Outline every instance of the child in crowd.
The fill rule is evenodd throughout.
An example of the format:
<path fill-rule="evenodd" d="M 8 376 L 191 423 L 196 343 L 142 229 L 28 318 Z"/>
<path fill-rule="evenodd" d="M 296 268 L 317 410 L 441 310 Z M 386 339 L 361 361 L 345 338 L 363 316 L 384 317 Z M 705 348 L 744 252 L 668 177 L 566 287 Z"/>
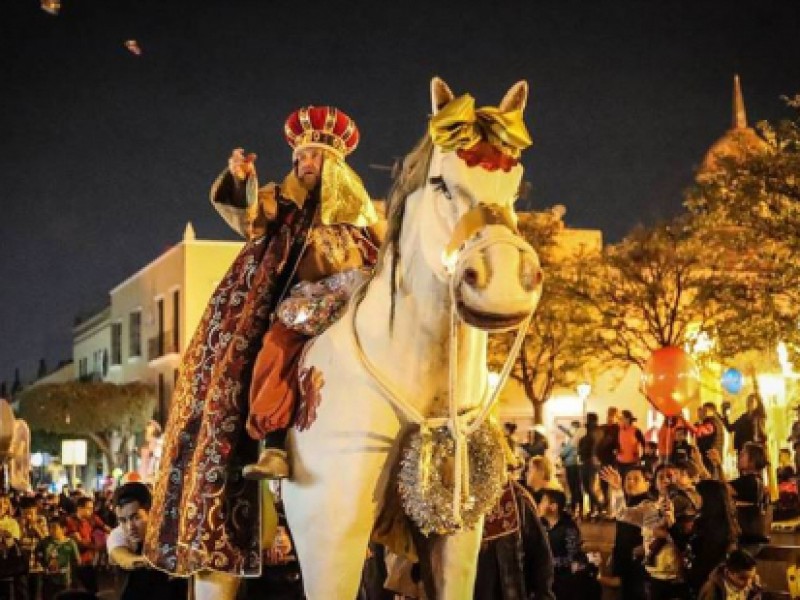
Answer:
<path fill-rule="evenodd" d="M 48 524 L 49 528 L 49 536 L 42 541 L 39 551 L 40 555 L 40 561 L 44 566 L 45 571 L 42 584 L 43 600 L 52 600 L 59 592 L 69 589 L 72 581 L 73 571 L 79 564 L 79 552 L 76 542 L 65 534 L 66 523 L 63 517 L 51 518 Z"/>
<path fill-rule="evenodd" d="M 701 589 L 698 595 L 698 600 L 757 600 L 761 598 L 761 589 L 756 569 L 756 561 L 744 550 L 738 549 L 731 552 L 724 563 L 718 566 L 711 574 L 708 580 Z"/>
<path fill-rule="evenodd" d="M 572 516 L 566 509 L 566 496 L 563 491 L 550 488 L 539 489 L 538 513 L 546 528 L 552 554 L 554 571 L 553 592 L 557 600 L 568 600 L 579 596 L 584 600 L 599 599 L 601 591 L 595 567 L 589 561 L 582 549 L 583 544 L 580 531 Z"/>

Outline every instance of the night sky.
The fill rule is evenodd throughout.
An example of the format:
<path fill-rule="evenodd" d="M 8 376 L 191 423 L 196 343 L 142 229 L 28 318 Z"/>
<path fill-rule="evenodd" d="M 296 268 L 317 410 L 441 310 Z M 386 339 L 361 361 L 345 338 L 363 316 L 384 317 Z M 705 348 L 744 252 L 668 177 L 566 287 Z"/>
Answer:
<path fill-rule="evenodd" d="M 750 122 L 789 115 L 779 96 L 800 92 L 800 2 L 670 1 L 627 0 L 487 2 L 469 9 L 458 3 L 384 1 L 299 2 L 260 0 L 177 1 L 173 0 L 64 0 L 58 18 L 42 12 L 36 0 L 4 0 L 0 5 L 0 202 L 0 252 L 0 380 L 11 380 L 16 366 L 29 381 L 43 356 L 50 368 L 71 354 L 71 329 L 76 314 L 104 306 L 109 290 L 180 240 L 187 221 L 192 221 L 199 238 L 236 239 L 207 202 L 208 187 L 236 145 L 257 153 L 260 179 L 281 178 L 289 168 L 290 152 L 281 135 L 284 118 L 297 106 L 333 103 L 358 122 L 363 142 L 350 160 L 374 197 L 384 197 L 389 185 L 387 172 L 369 168 L 370 163 L 386 164 L 408 151 L 424 131 L 429 110 L 429 81 L 434 74 L 444 78 L 456 94 L 470 92 L 480 105 L 496 104 L 513 82 L 527 78 L 531 89 L 526 120 L 535 142 L 523 160 L 533 188 L 528 209 L 565 204 L 567 225 L 601 229 L 607 241 L 616 241 L 638 222 L 650 223 L 681 211 L 681 197 L 706 149 L 729 127 L 732 75 L 741 74 Z M 143 54 L 136 57 L 123 46 L 126 39 L 137 39 Z"/>

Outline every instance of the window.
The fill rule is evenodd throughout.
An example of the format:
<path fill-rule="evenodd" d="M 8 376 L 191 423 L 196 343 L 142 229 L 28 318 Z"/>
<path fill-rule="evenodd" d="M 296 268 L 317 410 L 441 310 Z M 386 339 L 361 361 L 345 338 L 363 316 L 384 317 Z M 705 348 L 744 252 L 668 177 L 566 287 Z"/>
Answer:
<path fill-rule="evenodd" d="M 180 290 L 173 290 L 173 333 L 172 348 L 174 352 L 180 352 Z"/>
<path fill-rule="evenodd" d="M 141 309 L 129 313 L 129 333 L 130 337 L 129 342 L 129 357 L 141 357 Z"/>
<path fill-rule="evenodd" d="M 111 365 L 121 365 L 121 349 L 122 327 L 122 322 L 116 322 L 111 324 Z"/>
<path fill-rule="evenodd" d="M 158 412 L 156 420 L 163 426 L 166 421 L 166 395 L 167 393 L 166 389 L 165 378 L 163 374 L 158 374 L 158 405 L 157 410 Z"/>
<path fill-rule="evenodd" d="M 160 357 L 164 355 L 165 348 L 164 347 L 164 336 L 165 332 L 164 325 L 164 299 L 159 297 L 156 301 L 157 319 L 158 325 L 157 352 L 156 356 Z"/>

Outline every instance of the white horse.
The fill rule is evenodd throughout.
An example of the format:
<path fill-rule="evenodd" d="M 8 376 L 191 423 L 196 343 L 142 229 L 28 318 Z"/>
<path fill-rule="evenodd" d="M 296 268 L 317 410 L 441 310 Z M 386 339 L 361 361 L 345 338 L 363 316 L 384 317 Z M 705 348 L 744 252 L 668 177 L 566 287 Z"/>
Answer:
<path fill-rule="evenodd" d="M 362 297 L 353 301 L 343 317 L 312 343 L 302 367 L 319 369 L 325 380 L 315 422 L 306 432 L 292 431 L 288 440 L 293 477 L 283 483 L 283 499 L 309 600 L 352 600 L 357 595 L 369 539 L 384 498 L 392 468 L 399 456 L 398 438 L 409 423 L 398 402 L 419 415 L 446 414 L 453 380 L 458 394 L 454 400 L 460 411 L 477 406 L 487 390 L 486 332 L 526 324 L 538 302 L 542 276 L 537 254 L 516 232 L 513 208 L 524 168 L 518 163 L 507 170 L 468 166 L 456 151 L 445 151 L 427 138 L 408 156 L 390 201 L 389 232 L 375 272 Z M 430 596 L 443 600 L 465 600 L 472 595 L 482 529 L 481 525 L 454 535 L 430 536 L 427 551 Z M 527 99 L 527 83 L 519 82 L 510 89 L 498 107 L 500 112 L 523 110 Z M 430 88 L 434 114 L 455 99 L 446 83 L 434 77 Z M 223 580 L 202 579 L 207 597 L 223 597 Z M 457 346 L 457 371 L 451 374 L 449 348 L 454 339 Z M 456 302 L 459 319 L 451 330 L 451 309 Z M 508 220 L 490 218 L 502 213 Z"/>

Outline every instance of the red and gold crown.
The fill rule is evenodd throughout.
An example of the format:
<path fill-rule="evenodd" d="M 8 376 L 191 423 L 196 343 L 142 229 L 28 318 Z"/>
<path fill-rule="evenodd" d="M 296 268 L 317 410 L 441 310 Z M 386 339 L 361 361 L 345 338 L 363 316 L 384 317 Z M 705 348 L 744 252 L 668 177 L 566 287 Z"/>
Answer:
<path fill-rule="evenodd" d="M 285 122 L 284 131 L 287 142 L 295 152 L 305 146 L 318 146 L 333 151 L 342 157 L 350 154 L 357 147 L 360 137 L 358 129 L 355 123 L 346 113 L 333 107 L 327 106 L 320 107 L 308 106 L 297 110 L 290 115 Z"/>

